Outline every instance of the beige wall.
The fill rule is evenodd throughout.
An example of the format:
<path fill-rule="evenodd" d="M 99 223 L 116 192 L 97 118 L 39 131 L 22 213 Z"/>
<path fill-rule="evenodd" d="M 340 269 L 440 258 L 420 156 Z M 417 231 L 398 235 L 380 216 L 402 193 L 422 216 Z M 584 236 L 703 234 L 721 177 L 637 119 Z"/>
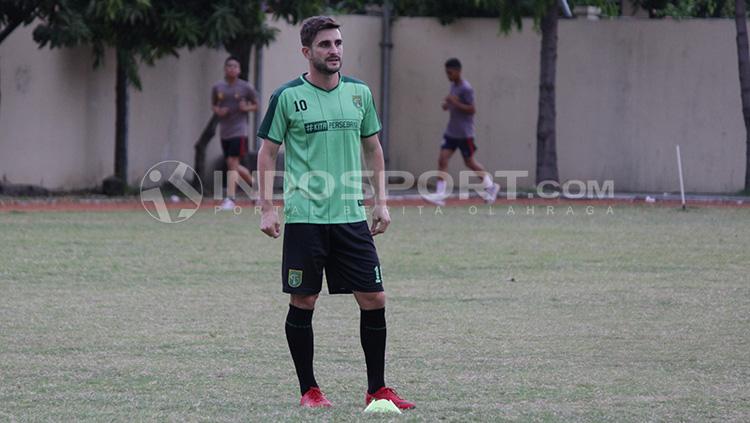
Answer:
<path fill-rule="evenodd" d="M 434 19 L 399 19 L 394 26 L 393 68 L 390 155 L 390 163 L 393 168 L 404 169 L 419 173 L 436 168 L 439 149 L 449 114 L 441 109 L 442 100 L 448 94 L 450 87 L 444 71 L 444 63 L 448 57 L 459 57 L 463 66 L 462 76 L 475 88 L 477 157 L 488 169 L 519 170 L 532 170 L 535 157 L 535 128 L 537 93 L 539 36 L 531 31 L 499 38 L 497 21 L 493 19 L 461 20 L 451 26 L 442 26 Z M 455 176 L 464 167 L 457 150 L 448 170 Z"/>
<path fill-rule="evenodd" d="M 37 184 L 54 189 L 88 188 L 100 184 L 103 178 L 114 172 L 114 56 L 108 55 L 103 68 L 93 70 L 90 50 L 85 48 L 59 50 L 37 49 L 31 38 L 31 28 L 22 28 L 13 33 L 0 47 L 0 87 L 2 95 L 0 107 L 0 177 L 11 183 Z M 222 77 L 222 63 L 225 53 L 209 50 L 195 52 L 161 60 L 155 68 L 141 67 L 143 92 L 131 90 L 130 102 L 129 165 L 128 180 L 137 185 L 146 170 L 156 162 L 169 159 L 193 162 L 193 144 L 210 116 L 209 92 L 211 84 Z M 220 154 L 219 143 L 212 143 L 208 152 L 212 156 Z"/>
<path fill-rule="evenodd" d="M 694 192 L 730 192 L 742 189 L 744 178 L 744 129 L 741 113 L 733 22 L 729 20 L 663 21 L 633 20 L 609 21 L 560 21 L 557 78 L 557 130 L 558 162 L 561 181 L 572 179 L 614 180 L 616 191 L 673 191 L 679 189 L 674 146 L 681 143 L 687 188 Z M 449 87 L 441 66 L 448 57 L 458 56 L 464 64 L 463 75 L 476 90 L 478 159 L 490 170 L 527 170 L 534 181 L 540 35 L 531 30 L 500 37 L 495 19 L 470 19 L 445 27 L 432 19 L 401 19 L 394 25 L 394 58 L 391 166 L 419 172 L 434 168 L 447 115 L 439 106 Z M 460 157 L 453 158 L 450 169 L 454 174 L 463 167 Z"/>
<path fill-rule="evenodd" d="M 733 22 L 728 20 L 694 21 L 654 21 L 629 19 L 617 21 L 561 21 L 557 81 L 559 170 L 561 179 L 614 179 L 617 191 L 672 191 L 678 188 L 673 145 L 681 143 L 688 189 L 695 192 L 729 192 L 741 189 L 744 176 L 744 129 L 741 117 Z M 442 68 L 445 58 L 456 55 L 464 62 L 464 75 L 476 89 L 478 157 L 491 170 L 529 170 L 533 180 L 538 85 L 539 36 L 526 21 L 526 31 L 501 37 L 494 19 L 461 20 L 451 26 L 442 26 L 433 19 L 402 18 L 394 22 L 390 168 L 420 172 L 433 169 L 447 116 L 439 106 L 449 87 Z M 56 189 L 93 187 L 112 172 L 114 137 L 114 76 L 112 56 L 101 70 L 92 70 L 89 50 L 38 50 L 31 39 L 31 28 L 18 30 L 0 46 L 0 176 L 9 182 L 37 184 Z M 160 160 L 173 159 L 193 163 L 193 144 L 209 115 L 207 96 L 211 84 L 222 77 L 223 51 L 203 49 L 158 61 L 156 68 L 142 67 L 143 91 L 131 93 L 129 181 L 137 184 L 147 168 Z M 380 21 L 377 17 L 341 16 L 345 41 L 344 72 L 369 82 L 380 110 Z M 307 66 L 299 51 L 298 28 L 276 21 L 282 32 L 265 54 L 263 101 L 280 84 L 298 76 Z M 209 147 L 209 158 L 221 155 L 217 141 Z M 463 168 L 457 156 L 450 165 L 453 173 Z"/>
<path fill-rule="evenodd" d="M 613 179 L 618 190 L 670 191 L 679 190 L 675 152 L 675 144 L 681 145 L 686 186 L 693 192 L 731 192 L 743 189 L 745 145 L 737 65 L 734 24 L 729 20 L 699 20 L 682 22 L 668 20 L 664 21 L 637 21 L 635 25 L 611 21 L 566 23 L 560 27 L 561 52 L 559 65 L 558 154 L 561 178 Z"/>

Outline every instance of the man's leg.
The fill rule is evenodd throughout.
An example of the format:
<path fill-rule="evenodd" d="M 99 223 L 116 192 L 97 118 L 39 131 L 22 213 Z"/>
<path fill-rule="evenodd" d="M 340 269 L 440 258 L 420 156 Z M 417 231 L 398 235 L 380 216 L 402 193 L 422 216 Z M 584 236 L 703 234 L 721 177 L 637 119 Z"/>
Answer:
<path fill-rule="evenodd" d="M 483 186 L 486 192 L 486 194 L 484 198 L 487 203 L 494 203 L 495 200 L 500 189 L 499 185 L 493 182 L 491 175 L 485 169 L 473 156 L 464 157 L 464 161 L 465 165 L 476 173 L 483 181 Z"/>
<path fill-rule="evenodd" d="M 429 202 L 438 206 L 445 206 L 446 188 L 446 181 L 439 175 L 436 184 L 436 192 L 432 194 L 423 195 L 423 198 Z M 445 143 L 441 148 L 438 160 L 438 169 L 441 175 L 447 171 L 448 163 L 455 150 L 445 146 Z"/>
<path fill-rule="evenodd" d="M 456 149 L 441 148 L 438 161 L 438 170 L 443 173 L 447 172 L 449 161 Z M 442 177 L 438 177 L 437 184 L 437 194 L 442 197 L 445 193 L 446 184 L 444 179 Z"/>
<path fill-rule="evenodd" d="M 290 295 L 290 304 L 285 323 L 285 334 L 298 378 L 301 394 L 300 405 L 304 407 L 328 407 L 332 405 L 320 390 L 314 376 L 313 365 L 314 347 L 312 321 L 316 301 L 321 288 L 324 267 L 327 255 L 327 225 L 303 224 L 292 224 L 286 223 L 284 227 L 282 262 L 282 290 Z"/>
<path fill-rule="evenodd" d="M 238 169 L 240 166 L 239 161 L 239 157 L 235 156 L 230 156 L 226 160 L 227 168 L 228 172 L 227 175 L 227 197 L 233 201 L 235 200 L 236 192 L 236 188 L 238 177 Z"/>
<path fill-rule="evenodd" d="M 386 337 L 385 304 L 386 300 L 385 292 L 353 292 L 361 310 L 360 332 L 361 344 L 364 351 L 367 369 L 368 391 L 372 395 L 385 385 L 384 376 Z"/>
<path fill-rule="evenodd" d="M 236 170 L 239 174 L 240 177 L 247 182 L 250 186 L 254 186 L 255 185 L 253 180 L 252 175 L 248 169 L 239 163 Z"/>
<path fill-rule="evenodd" d="M 416 405 L 400 397 L 393 389 L 386 386 L 384 380 L 385 353 L 386 343 L 385 298 L 385 292 L 355 292 L 353 292 L 361 310 L 361 322 L 360 326 L 361 342 L 364 351 L 367 368 L 368 388 L 365 398 L 366 405 L 375 400 L 386 399 L 392 402 L 400 409 L 413 409 Z"/>
<path fill-rule="evenodd" d="M 325 269 L 329 292 L 352 292 L 361 310 L 360 333 L 361 345 L 364 352 L 367 369 L 368 387 L 365 396 L 365 404 L 377 399 L 387 399 L 393 401 L 400 409 L 413 408 L 414 404 L 404 400 L 397 395 L 394 390 L 386 386 L 384 380 L 386 337 L 386 329 L 385 310 L 386 296 L 383 290 L 383 282 L 380 265 L 374 242 L 366 221 L 337 225 L 331 225 L 331 249 Z"/>
<path fill-rule="evenodd" d="M 314 347 L 313 338 L 312 319 L 314 308 L 318 295 L 306 295 L 290 294 L 290 305 L 285 324 L 286 337 L 299 381 L 301 394 L 304 395 L 310 388 L 318 386 L 314 376 L 313 367 L 313 359 Z"/>
<path fill-rule="evenodd" d="M 466 166 L 470 169 L 474 171 L 477 176 L 483 179 L 483 183 L 484 182 L 486 186 L 488 180 L 491 187 L 491 177 L 485 169 L 482 164 L 477 161 L 473 156 L 469 157 L 464 157 L 464 162 Z M 487 186 L 484 187 L 487 188 Z"/>

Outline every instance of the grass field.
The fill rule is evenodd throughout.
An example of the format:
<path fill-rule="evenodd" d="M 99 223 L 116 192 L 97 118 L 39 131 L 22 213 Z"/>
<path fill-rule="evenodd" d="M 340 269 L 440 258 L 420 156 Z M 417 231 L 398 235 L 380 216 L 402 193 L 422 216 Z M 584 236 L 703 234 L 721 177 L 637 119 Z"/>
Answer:
<path fill-rule="evenodd" d="M 590 216 L 578 205 L 570 216 L 559 205 L 552 217 L 539 205 L 531 217 L 522 206 L 510 217 L 504 205 L 491 217 L 486 209 L 448 208 L 435 217 L 433 208 L 394 209 L 390 232 L 377 240 L 389 302 L 387 307 L 389 328 L 387 382 L 419 406 L 393 421 L 499 421 L 750 421 L 750 209 L 674 209 L 615 205 L 610 215 L 599 205 Z M 175 225 L 159 224 L 143 211 L 111 213 L 0 213 L 0 421 L 297 421 L 302 419 L 382 421 L 386 418 L 361 414 L 365 383 L 364 360 L 359 344 L 357 306 L 349 296 L 321 296 L 315 316 L 317 379 L 336 407 L 331 410 L 304 410 L 297 407 L 298 389 L 282 328 L 288 300 L 279 291 L 281 241 L 263 237 L 250 210 L 240 216 L 218 215 L 203 209 L 189 221 Z"/>

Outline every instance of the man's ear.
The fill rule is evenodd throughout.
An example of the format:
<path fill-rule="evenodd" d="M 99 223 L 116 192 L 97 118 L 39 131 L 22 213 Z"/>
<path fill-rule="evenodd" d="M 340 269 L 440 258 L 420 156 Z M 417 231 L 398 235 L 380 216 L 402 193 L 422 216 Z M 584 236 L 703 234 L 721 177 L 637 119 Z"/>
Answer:
<path fill-rule="evenodd" d="M 303 46 L 301 50 L 302 53 L 304 57 L 308 60 L 310 60 L 311 59 L 310 54 L 311 50 L 310 47 Z"/>

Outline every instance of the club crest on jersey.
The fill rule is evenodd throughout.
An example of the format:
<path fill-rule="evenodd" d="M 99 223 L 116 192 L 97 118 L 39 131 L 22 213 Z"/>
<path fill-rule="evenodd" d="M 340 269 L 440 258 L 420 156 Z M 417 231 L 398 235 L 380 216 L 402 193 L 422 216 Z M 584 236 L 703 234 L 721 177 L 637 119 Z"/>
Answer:
<path fill-rule="evenodd" d="M 288 276 L 288 284 L 289 286 L 294 288 L 298 287 L 302 284 L 302 280 L 303 272 L 302 270 L 293 269 L 289 269 Z"/>
<path fill-rule="evenodd" d="M 359 95 L 353 95 L 352 97 L 352 101 L 355 107 L 360 108 L 362 108 L 362 97 Z"/>

